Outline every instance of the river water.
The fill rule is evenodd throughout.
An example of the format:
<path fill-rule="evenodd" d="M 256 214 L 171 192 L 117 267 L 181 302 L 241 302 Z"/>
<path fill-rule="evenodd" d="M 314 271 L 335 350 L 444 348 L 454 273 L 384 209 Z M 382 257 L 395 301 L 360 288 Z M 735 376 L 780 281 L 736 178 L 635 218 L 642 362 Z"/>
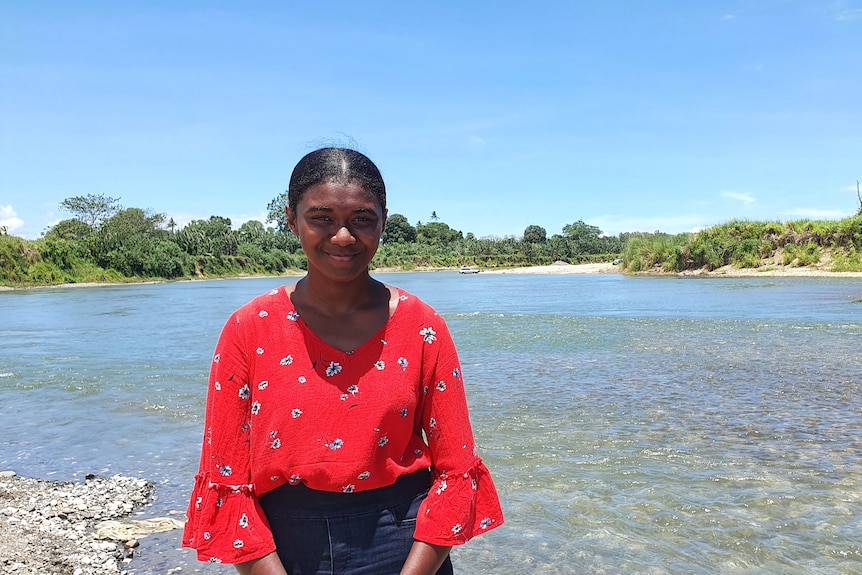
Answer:
<path fill-rule="evenodd" d="M 452 552 L 461 574 L 780 574 L 854 574 L 862 572 L 862 297 L 862 280 L 827 278 L 660 278 L 616 275 L 468 275 L 438 271 L 377 276 L 423 298 L 445 316 L 459 346 L 477 440 L 502 496 L 506 525 Z M 196 465 L 203 421 L 206 372 L 217 335 L 231 310 L 291 278 L 271 278 L 0 292 L 0 468 L 35 477 L 81 481 L 86 473 L 135 475 L 155 482 L 159 499 L 141 518 L 183 511 Z M 133 574 L 233 573 L 232 568 L 197 563 L 189 550 L 179 550 L 179 532 L 147 536 L 130 568 Z"/>

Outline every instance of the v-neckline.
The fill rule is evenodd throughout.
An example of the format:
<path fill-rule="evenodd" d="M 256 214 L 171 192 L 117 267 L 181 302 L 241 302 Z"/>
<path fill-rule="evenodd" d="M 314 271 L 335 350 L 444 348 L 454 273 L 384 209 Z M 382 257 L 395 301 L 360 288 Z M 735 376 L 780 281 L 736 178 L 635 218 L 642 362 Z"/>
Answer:
<path fill-rule="evenodd" d="M 381 328 L 358 346 L 352 350 L 346 351 L 335 346 L 326 341 L 321 337 L 307 324 L 290 297 L 291 293 L 285 287 L 285 295 L 294 314 L 295 312 L 297 318 L 297 322 L 301 329 L 315 339 L 317 343 L 344 356 L 350 357 L 358 355 L 360 351 L 372 344 L 375 341 L 381 339 L 381 335 L 386 331 L 398 313 L 402 303 L 404 294 L 400 288 L 396 287 L 394 288 L 397 294 L 395 308 L 387 320 L 381 327 Z"/>

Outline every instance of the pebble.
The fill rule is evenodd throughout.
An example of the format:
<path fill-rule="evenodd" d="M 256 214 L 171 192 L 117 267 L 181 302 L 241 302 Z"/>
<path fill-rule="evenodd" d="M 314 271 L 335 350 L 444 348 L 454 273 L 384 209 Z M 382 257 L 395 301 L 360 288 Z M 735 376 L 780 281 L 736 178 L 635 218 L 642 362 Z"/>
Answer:
<path fill-rule="evenodd" d="M 106 541 L 95 539 L 95 525 L 100 521 L 122 518 L 154 501 L 154 486 L 143 479 L 122 476 L 102 477 L 89 474 L 83 483 L 63 483 L 20 477 L 13 471 L 0 471 L 0 572 L 18 575 L 124 575 L 138 547 L 138 541 Z"/>

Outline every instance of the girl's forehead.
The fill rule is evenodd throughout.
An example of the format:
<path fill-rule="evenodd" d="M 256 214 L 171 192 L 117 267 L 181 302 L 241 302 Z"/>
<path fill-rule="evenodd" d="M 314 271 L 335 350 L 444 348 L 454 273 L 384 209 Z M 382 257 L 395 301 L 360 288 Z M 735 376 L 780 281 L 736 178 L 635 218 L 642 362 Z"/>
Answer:
<path fill-rule="evenodd" d="M 309 187 L 301 197 L 300 203 L 311 203 L 316 204 L 324 200 L 329 204 L 355 204 L 359 203 L 366 204 L 372 203 L 379 208 L 377 196 L 366 190 L 359 182 L 352 180 L 346 181 L 331 179 L 320 182 Z"/>

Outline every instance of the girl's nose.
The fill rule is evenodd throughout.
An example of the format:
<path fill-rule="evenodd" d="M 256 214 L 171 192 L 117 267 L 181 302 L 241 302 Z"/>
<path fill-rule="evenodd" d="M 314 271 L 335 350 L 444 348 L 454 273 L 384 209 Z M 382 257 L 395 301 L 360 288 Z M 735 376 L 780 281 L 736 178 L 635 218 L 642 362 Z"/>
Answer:
<path fill-rule="evenodd" d="M 344 245 L 351 244 L 355 242 L 355 238 L 350 231 L 346 226 L 341 226 L 332 238 L 332 242 L 338 244 Z"/>

